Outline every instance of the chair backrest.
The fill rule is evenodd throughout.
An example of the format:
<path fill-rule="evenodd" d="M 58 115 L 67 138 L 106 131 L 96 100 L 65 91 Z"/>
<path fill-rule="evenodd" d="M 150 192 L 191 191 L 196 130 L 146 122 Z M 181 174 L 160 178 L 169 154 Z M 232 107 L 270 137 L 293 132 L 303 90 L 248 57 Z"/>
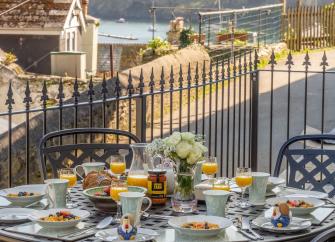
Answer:
<path fill-rule="evenodd" d="M 40 163 L 42 178 L 47 179 L 47 161 L 51 167 L 53 177 L 57 177 L 57 170 L 64 167 L 64 163 L 70 160 L 73 162 L 72 167 L 81 164 L 85 161 L 105 162 L 107 164 L 108 159 L 110 156 L 118 154 L 120 149 L 125 149 L 130 151 L 127 157 L 128 164 L 131 159 L 132 155 L 129 143 L 132 141 L 136 143 L 140 142 L 139 138 L 130 132 L 119 130 L 103 128 L 78 128 L 74 129 L 68 129 L 49 133 L 42 137 L 39 146 Z M 85 135 L 85 140 L 89 139 L 95 135 L 101 135 L 105 138 L 108 135 L 116 135 L 118 139 L 126 138 L 127 143 L 107 143 L 103 142 L 95 143 L 80 143 L 76 141 L 81 139 L 80 135 Z M 50 144 L 56 139 L 63 140 L 67 137 L 65 145 L 61 143 L 58 145 Z"/>
<path fill-rule="evenodd" d="M 310 241 L 313 242 L 327 242 L 325 241 L 331 242 L 335 241 L 335 228 L 331 228 L 333 229 L 329 229 L 325 231 L 317 236 L 312 240 Z"/>
<path fill-rule="evenodd" d="M 335 194 L 335 146 L 328 143 L 335 140 L 335 135 L 327 134 L 319 134 L 317 135 L 302 135 L 294 137 L 285 142 L 281 148 L 278 155 L 277 162 L 275 167 L 274 176 L 279 176 L 284 156 L 286 159 L 287 169 L 286 180 L 288 186 L 303 189 L 307 189 L 329 193 L 329 197 L 333 197 Z M 318 142 L 316 147 L 309 147 L 309 142 Z M 290 148 L 293 144 L 295 148 Z M 297 146 L 303 148 L 296 148 Z"/>

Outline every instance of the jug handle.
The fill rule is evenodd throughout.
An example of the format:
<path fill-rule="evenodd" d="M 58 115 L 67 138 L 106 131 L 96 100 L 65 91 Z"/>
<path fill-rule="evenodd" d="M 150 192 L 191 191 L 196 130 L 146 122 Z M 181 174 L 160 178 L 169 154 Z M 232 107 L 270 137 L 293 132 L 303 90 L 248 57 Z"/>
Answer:
<path fill-rule="evenodd" d="M 152 159 L 153 166 L 156 167 L 157 167 L 157 165 L 162 165 L 163 163 L 164 157 L 162 155 L 158 154 L 154 155 L 151 159 Z M 156 161 L 159 160 L 159 163 L 156 165 Z"/>

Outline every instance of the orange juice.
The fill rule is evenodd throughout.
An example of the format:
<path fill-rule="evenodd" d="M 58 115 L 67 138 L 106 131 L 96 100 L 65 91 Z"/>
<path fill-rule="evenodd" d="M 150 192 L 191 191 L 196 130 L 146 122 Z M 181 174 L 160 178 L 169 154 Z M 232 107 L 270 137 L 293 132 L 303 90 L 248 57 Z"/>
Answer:
<path fill-rule="evenodd" d="M 219 190 L 230 191 L 230 189 L 229 185 L 221 184 L 214 184 L 212 188 L 212 190 Z"/>
<path fill-rule="evenodd" d="M 77 181 L 77 178 L 75 174 L 61 174 L 59 178 L 61 179 L 65 179 L 69 181 L 68 186 L 68 187 L 72 187 L 76 185 Z"/>
<path fill-rule="evenodd" d="M 205 174 L 210 175 L 214 175 L 217 171 L 217 167 L 218 169 L 217 163 L 213 162 L 204 162 L 202 165 L 202 172 Z"/>
<path fill-rule="evenodd" d="M 246 187 L 251 185 L 252 183 L 252 177 L 250 176 L 237 176 L 235 179 L 236 184 L 240 187 Z"/>
<path fill-rule="evenodd" d="M 129 175 L 127 179 L 127 182 L 129 186 L 139 186 L 147 188 L 148 178 L 148 176 L 144 175 Z"/>
<path fill-rule="evenodd" d="M 112 172 L 112 173 L 117 174 L 121 174 L 125 173 L 126 168 L 126 164 L 123 162 L 111 162 L 110 164 L 110 168 Z"/>
<path fill-rule="evenodd" d="M 115 187 L 111 186 L 110 190 L 110 194 L 111 198 L 115 201 L 119 201 L 120 199 L 120 198 L 119 194 L 123 192 L 127 192 L 128 191 L 127 187 Z"/>

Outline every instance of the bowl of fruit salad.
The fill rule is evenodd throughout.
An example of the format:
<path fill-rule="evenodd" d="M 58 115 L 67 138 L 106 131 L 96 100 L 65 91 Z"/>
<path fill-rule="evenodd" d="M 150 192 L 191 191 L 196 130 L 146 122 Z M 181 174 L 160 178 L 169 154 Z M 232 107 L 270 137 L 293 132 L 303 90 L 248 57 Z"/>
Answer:
<path fill-rule="evenodd" d="M 37 184 L 33 185 L 27 185 L 19 186 L 11 188 L 0 190 L 0 196 L 3 197 L 13 204 L 17 205 L 22 206 L 34 203 L 40 200 L 45 196 L 45 192 L 46 186 L 45 184 Z"/>
<path fill-rule="evenodd" d="M 319 207 L 324 206 L 325 202 L 321 200 L 315 198 L 309 197 L 301 197 L 289 196 L 286 196 L 282 197 L 278 197 L 267 199 L 266 203 L 272 206 L 275 206 L 280 203 L 287 203 L 288 206 L 292 212 L 292 216 L 299 215 L 307 215 L 311 213 Z"/>
<path fill-rule="evenodd" d="M 96 187 L 87 189 L 83 191 L 84 195 L 92 202 L 97 209 L 107 212 L 116 211 L 116 204 L 113 200 L 110 195 L 110 186 L 102 186 L 100 187 Z M 128 186 L 128 191 L 135 192 L 140 192 L 145 194 L 147 193 L 147 189 L 142 187 L 132 186 Z"/>
<path fill-rule="evenodd" d="M 60 209 L 38 210 L 36 210 L 30 217 L 30 219 L 35 222 L 39 225 L 44 228 L 51 229 L 61 229 L 68 228 L 76 226 L 79 222 L 88 217 L 89 217 L 90 213 L 88 211 L 77 209 L 65 209 Z"/>

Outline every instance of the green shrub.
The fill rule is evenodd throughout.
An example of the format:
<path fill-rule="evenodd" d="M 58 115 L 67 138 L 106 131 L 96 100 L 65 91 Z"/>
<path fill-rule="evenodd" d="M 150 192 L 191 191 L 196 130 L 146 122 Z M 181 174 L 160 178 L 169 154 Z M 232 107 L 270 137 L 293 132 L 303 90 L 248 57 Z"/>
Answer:
<path fill-rule="evenodd" d="M 181 33 L 180 34 L 180 39 L 179 37 L 180 44 L 180 48 L 183 48 L 187 47 L 187 46 L 192 44 L 192 40 L 191 40 L 190 36 L 194 35 L 195 32 L 191 29 L 193 28 L 189 28 L 187 29 L 183 29 Z"/>
<path fill-rule="evenodd" d="M 152 40 L 149 41 L 147 48 L 143 50 L 141 48 L 140 53 L 140 55 L 144 55 L 148 52 L 152 51 L 154 55 L 158 56 L 162 56 L 170 53 L 172 49 L 170 43 L 165 40 L 160 39 L 162 38 L 157 37 Z"/>
<path fill-rule="evenodd" d="M 5 56 L 3 61 L 2 61 L 5 66 L 6 64 L 6 66 L 11 64 L 17 61 L 17 58 L 13 53 L 9 52 L 4 54 L 6 55 Z"/>

